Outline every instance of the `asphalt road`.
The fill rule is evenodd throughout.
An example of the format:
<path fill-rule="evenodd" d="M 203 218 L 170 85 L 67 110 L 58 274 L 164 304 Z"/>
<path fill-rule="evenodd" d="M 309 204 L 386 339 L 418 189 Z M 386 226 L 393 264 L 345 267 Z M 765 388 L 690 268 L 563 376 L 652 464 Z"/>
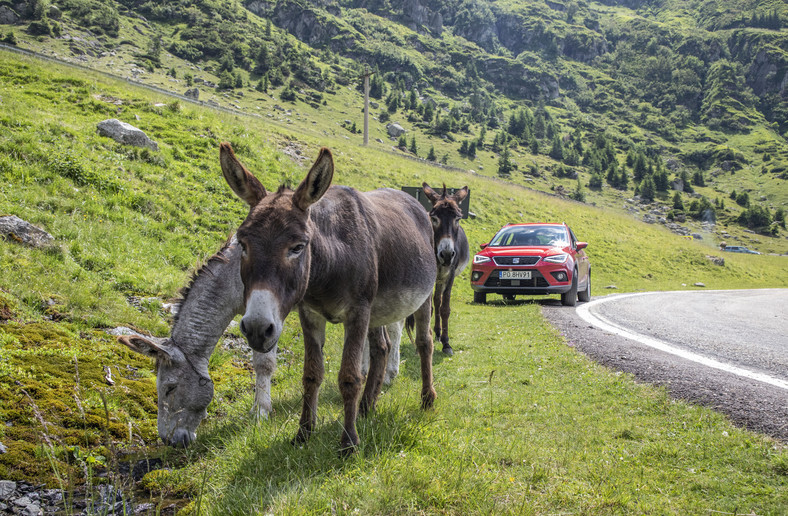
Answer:
<path fill-rule="evenodd" d="M 639 380 L 665 386 L 674 397 L 710 406 L 728 415 L 736 424 L 788 441 L 788 288 L 758 290 L 662 292 L 618 295 L 595 298 L 589 303 L 579 304 L 576 310 L 551 302 L 543 304 L 543 314 L 561 331 L 569 343 L 599 362 L 618 370 L 631 373 Z"/>

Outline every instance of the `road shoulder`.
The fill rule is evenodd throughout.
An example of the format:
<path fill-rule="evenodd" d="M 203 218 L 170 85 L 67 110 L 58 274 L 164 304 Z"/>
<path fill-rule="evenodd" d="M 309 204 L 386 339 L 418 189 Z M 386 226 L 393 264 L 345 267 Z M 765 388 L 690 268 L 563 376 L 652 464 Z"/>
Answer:
<path fill-rule="evenodd" d="M 756 381 L 687 361 L 639 343 L 596 328 L 580 318 L 575 309 L 552 304 L 542 304 L 542 314 L 564 337 L 568 345 L 576 348 L 597 362 L 612 369 L 632 374 L 638 381 L 665 387 L 674 398 L 704 405 L 725 414 L 737 425 L 788 442 L 788 397 L 785 390 Z"/>

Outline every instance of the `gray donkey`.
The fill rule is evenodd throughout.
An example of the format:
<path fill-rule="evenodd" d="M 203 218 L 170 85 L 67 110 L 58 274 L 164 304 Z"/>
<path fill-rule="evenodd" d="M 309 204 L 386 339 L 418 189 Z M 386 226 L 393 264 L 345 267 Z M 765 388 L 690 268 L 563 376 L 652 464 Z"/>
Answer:
<path fill-rule="evenodd" d="M 241 249 L 234 236 L 194 274 L 188 286 L 183 290 L 169 339 L 131 335 L 119 337 L 118 341 L 135 351 L 156 358 L 158 403 L 158 433 L 163 442 L 172 446 L 188 446 L 196 437 L 196 428 L 206 416 L 206 410 L 213 397 L 214 389 L 208 370 L 208 361 L 225 329 L 236 315 L 244 313 L 243 286 L 240 273 Z M 277 346 L 265 353 L 252 351 L 252 362 L 255 373 L 255 397 L 251 415 L 264 420 L 272 410 L 271 393 L 271 378 L 276 368 Z M 399 361 L 399 346 L 403 324 L 399 322 L 387 326 L 392 345 L 383 383 L 389 384 L 398 375 Z M 368 370 L 369 355 L 367 350 L 364 371 Z"/>

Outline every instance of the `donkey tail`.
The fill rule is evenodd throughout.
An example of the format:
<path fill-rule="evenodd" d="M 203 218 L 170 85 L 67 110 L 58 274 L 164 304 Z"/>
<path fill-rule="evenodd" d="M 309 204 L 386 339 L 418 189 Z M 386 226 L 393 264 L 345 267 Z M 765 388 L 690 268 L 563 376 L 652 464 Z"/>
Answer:
<path fill-rule="evenodd" d="M 415 316 L 412 314 L 406 318 L 405 324 L 405 328 L 408 336 L 412 344 L 416 345 L 415 344 L 414 338 L 412 333 L 415 327 Z"/>

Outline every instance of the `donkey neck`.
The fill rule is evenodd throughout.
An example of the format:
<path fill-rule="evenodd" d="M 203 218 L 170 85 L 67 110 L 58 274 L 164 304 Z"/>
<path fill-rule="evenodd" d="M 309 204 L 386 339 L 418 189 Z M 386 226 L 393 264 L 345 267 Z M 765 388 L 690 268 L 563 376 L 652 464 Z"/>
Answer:
<path fill-rule="evenodd" d="M 171 338 L 186 355 L 198 355 L 207 359 L 213 351 L 219 339 L 234 316 L 242 312 L 243 306 L 243 286 L 240 275 L 240 252 L 234 238 L 230 245 L 212 257 L 195 275 L 181 304 L 171 332 Z"/>

